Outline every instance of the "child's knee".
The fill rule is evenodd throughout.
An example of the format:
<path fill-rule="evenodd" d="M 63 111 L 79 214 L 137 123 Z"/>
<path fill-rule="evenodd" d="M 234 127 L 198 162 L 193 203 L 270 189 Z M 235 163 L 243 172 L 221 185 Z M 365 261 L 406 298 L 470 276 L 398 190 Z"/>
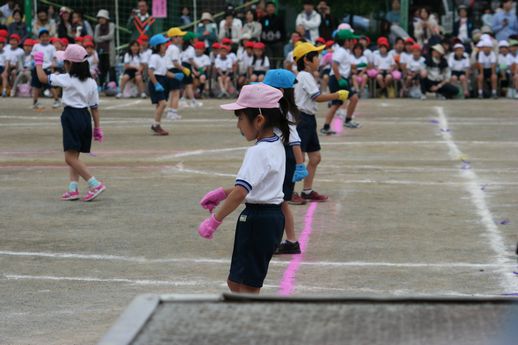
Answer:
<path fill-rule="evenodd" d="M 321 156 L 319 152 L 317 153 L 312 154 L 309 156 L 309 160 L 308 164 L 315 166 L 317 166 L 321 161 Z"/>

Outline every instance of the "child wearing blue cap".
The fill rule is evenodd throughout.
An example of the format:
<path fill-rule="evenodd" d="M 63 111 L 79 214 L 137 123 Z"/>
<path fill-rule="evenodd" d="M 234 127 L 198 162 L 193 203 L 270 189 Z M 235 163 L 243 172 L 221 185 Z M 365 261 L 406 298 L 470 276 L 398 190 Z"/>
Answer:
<path fill-rule="evenodd" d="M 283 93 L 283 98 L 285 102 L 281 103 L 281 107 L 290 122 L 289 126 L 290 130 L 289 141 L 285 144 L 286 160 L 286 171 L 283 185 L 284 201 L 281 205 L 281 208 L 285 217 L 285 225 L 286 241 L 282 242 L 277 249 L 276 254 L 301 254 L 300 246 L 295 233 L 294 217 L 289 207 L 288 202 L 292 200 L 295 183 L 303 180 L 308 174 L 304 161 L 304 157 L 301 148 L 301 141 L 296 128 L 296 123 L 299 118 L 299 112 L 295 103 L 294 92 L 294 85 L 296 81 L 296 76 L 290 71 L 283 69 L 275 69 L 267 71 L 263 83 L 278 89 Z M 305 205 L 305 200 L 302 201 Z"/>

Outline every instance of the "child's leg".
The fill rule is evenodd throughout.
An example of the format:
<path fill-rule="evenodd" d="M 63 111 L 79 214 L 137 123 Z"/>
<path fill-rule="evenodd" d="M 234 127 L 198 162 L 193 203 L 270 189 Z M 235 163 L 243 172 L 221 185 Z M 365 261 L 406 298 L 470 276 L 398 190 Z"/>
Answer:
<path fill-rule="evenodd" d="M 376 78 L 378 84 L 381 89 L 384 89 L 385 87 L 384 79 L 382 75 L 380 74 L 378 74 L 378 76 Z"/>
<path fill-rule="evenodd" d="M 252 74 L 250 78 L 250 82 L 257 82 L 257 75 L 253 74 Z"/>
<path fill-rule="evenodd" d="M 231 292 L 238 293 L 260 294 L 260 288 L 257 288 L 241 284 L 236 283 L 229 280 L 227 280 L 227 284 Z"/>
<path fill-rule="evenodd" d="M 328 87 L 329 79 L 329 75 L 325 73 L 321 79 L 321 92 L 326 92 L 326 91 Z"/>
<path fill-rule="evenodd" d="M 258 76 L 257 80 L 258 82 L 262 82 L 264 79 L 264 74 L 262 74 Z"/>
<path fill-rule="evenodd" d="M 125 74 L 125 76 L 124 74 L 121 80 L 120 87 L 120 92 L 121 94 L 125 91 L 124 90 L 126 84 L 130 79 L 129 75 Z"/>
<path fill-rule="evenodd" d="M 358 91 L 363 91 L 365 89 L 367 81 L 367 78 L 364 76 L 361 77 L 360 90 Z"/>
<path fill-rule="evenodd" d="M 385 78 L 385 85 L 386 87 L 391 86 L 392 82 L 393 82 L 393 78 L 391 74 L 389 73 L 388 73 Z"/>
<path fill-rule="evenodd" d="M 457 86 L 458 82 L 458 80 L 459 80 L 457 76 L 453 75 L 451 78 L 450 82 L 454 85 Z"/>
<path fill-rule="evenodd" d="M 154 116 L 155 124 L 160 124 L 162 116 L 167 104 L 165 100 L 160 100 L 156 106 L 155 114 Z"/>
<path fill-rule="evenodd" d="M 40 96 L 41 88 L 39 88 L 33 87 L 32 89 L 33 103 L 36 104 L 38 100 L 38 99 Z"/>
<path fill-rule="evenodd" d="M 169 107 L 176 110 L 177 109 L 178 109 L 180 94 L 180 90 L 172 90 L 171 92 L 170 90 L 169 101 Z"/>
<path fill-rule="evenodd" d="M 460 81 L 462 85 L 464 93 L 464 94 L 466 97 L 470 95 L 469 94 L 468 80 L 465 75 L 461 75 L 460 77 Z"/>
<path fill-rule="evenodd" d="M 284 215 L 285 219 L 285 227 L 286 239 L 291 242 L 296 242 L 297 238 L 295 232 L 294 216 L 289 207 L 289 205 L 286 201 L 281 204 L 281 209 Z"/>
<path fill-rule="evenodd" d="M 492 93 L 495 94 L 496 94 L 497 86 L 497 75 L 496 73 L 492 73 L 491 76 L 491 81 Z"/>
<path fill-rule="evenodd" d="M 138 74 L 140 75 L 136 75 L 135 79 L 138 89 L 141 94 L 145 92 L 145 87 L 144 82 L 142 76 L 142 75 Z"/>
<path fill-rule="evenodd" d="M 307 153 L 308 155 L 308 163 L 307 165 L 308 175 L 304 180 L 304 181 L 303 185 L 305 190 L 311 190 L 312 188 L 315 175 L 317 167 L 321 160 L 321 156 L 320 151 L 315 151 L 317 152 L 311 152 Z"/>
<path fill-rule="evenodd" d="M 481 95 L 483 91 L 484 75 L 483 73 L 479 73 L 477 76 L 477 84 L 479 95 Z"/>
<path fill-rule="evenodd" d="M 357 75 L 353 75 L 352 79 L 353 83 L 353 86 L 355 90 L 359 90 L 358 78 Z"/>
<path fill-rule="evenodd" d="M 58 88 L 53 87 L 49 89 L 51 89 L 51 93 L 53 97 L 53 98 L 55 101 L 59 100 L 59 88 Z"/>
<path fill-rule="evenodd" d="M 333 104 L 329 109 L 325 119 L 324 128 L 329 128 L 330 125 L 333 119 L 336 112 L 340 107 L 342 105 L 337 104 Z"/>
<path fill-rule="evenodd" d="M 67 150 L 69 151 L 65 151 L 65 160 L 68 165 L 80 176 L 86 181 L 90 180 L 93 177 L 89 172 L 86 166 L 83 162 L 79 160 L 79 152 L 71 150 Z"/>
<path fill-rule="evenodd" d="M 359 94 L 354 94 L 353 96 L 349 98 L 349 104 L 348 102 L 346 117 L 345 122 L 347 122 L 351 121 L 355 110 L 359 100 L 358 95 Z"/>
<path fill-rule="evenodd" d="M 185 86 L 184 95 L 186 99 L 193 100 L 194 98 L 193 84 L 189 84 Z"/>

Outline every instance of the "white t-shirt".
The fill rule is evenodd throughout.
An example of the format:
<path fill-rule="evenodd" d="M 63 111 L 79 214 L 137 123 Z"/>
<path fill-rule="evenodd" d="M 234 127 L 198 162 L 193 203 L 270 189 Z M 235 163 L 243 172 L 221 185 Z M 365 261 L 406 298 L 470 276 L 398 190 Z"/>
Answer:
<path fill-rule="evenodd" d="M 357 71 L 362 71 L 366 69 L 367 67 L 368 62 L 367 57 L 363 55 L 359 57 L 354 56 L 356 55 L 351 55 L 351 64 L 357 66 L 356 68 Z M 357 67 L 361 64 L 362 64 L 366 65 L 362 67 Z"/>
<path fill-rule="evenodd" d="M 498 55 L 498 63 L 501 68 L 504 68 L 508 69 L 511 67 L 514 62 L 514 57 L 512 56 L 513 55 L 509 53 L 505 55 L 501 54 Z"/>
<path fill-rule="evenodd" d="M 245 157 L 236 179 L 235 185 L 245 188 L 248 192 L 245 202 L 255 204 L 274 204 L 278 205 L 282 203 L 284 195 L 282 190 L 285 174 L 285 169 L 286 159 L 284 146 L 278 136 L 274 135 L 273 137 L 260 140 L 246 151 Z"/>
<path fill-rule="evenodd" d="M 18 62 L 25 56 L 24 50 L 18 47 L 19 48 L 4 50 L 6 56 L 6 60 L 9 61 L 10 65 L 14 66 L 18 66 Z"/>
<path fill-rule="evenodd" d="M 194 61 L 198 68 L 206 68 L 210 66 L 211 64 L 211 62 L 209 56 L 205 54 L 202 54 L 202 55 L 194 57 Z"/>
<path fill-rule="evenodd" d="M 3 67 L 6 65 L 7 57 L 5 49 L 1 51 L 0 52 L 0 66 Z"/>
<path fill-rule="evenodd" d="M 30 69 L 33 67 L 33 59 L 31 54 L 25 54 L 22 59 L 23 68 Z"/>
<path fill-rule="evenodd" d="M 35 44 L 33 48 L 32 53 L 33 54 L 40 51 L 44 53 L 44 58 L 42 67 L 45 69 L 51 67 L 53 58 L 55 54 L 56 50 L 54 46 L 50 44 L 44 45 L 38 43 L 36 44 Z"/>
<path fill-rule="evenodd" d="M 407 64 L 412 58 L 413 60 L 413 54 L 409 53 L 405 51 L 406 52 L 401 53 L 400 56 L 400 64 Z"/>
<path fill-rule="evenodd" d="M 96 51 L 94 51 L 93 54 L 88 56 L 87 59 L 90 65 L 90 70 L 92 71 L 96 71 L 98 67 L 98 64 L 99 60 L 98 55 Z"/>
<path fill-rule="evenodd" d="M 288 145 L 290 146 L 294 146 L 301 145 L 301 141 L 300 137 L 296 128 L 296 124 L 291 124 L 289 126 L 289 136 Z M 274 128 L 274 133 L 282 139 L 283 138 L 282 133 L 282 131 L 278 128 Z M 288 112 L 287 117 L 288 120 L 293 123 L 295 122 L 295 120 L 292 114 Z"/>
<path fill-rule="evenodd" d="M 256 59 L 255 62 L 252 67 L 253 67 L 253 71 L 268 71 L 270 67 L 270 63 L 268 57 L 264 55 L 264 59 Z"/>
<path fill-rule="evenodd" d="M 232 61 L 228 56 L 224 59 L 223 59 L 218 55 L 215 61 L 215 68 L 216 68 L 223 72 L 231 72 L 232 70 L 233 65 Z"/>
<path fill-rule="evenodd" d="M 153 54 L 151 49 L 147 48 L 149 49 L 147 49 L 140 53 L 141 55 L 141 63 L 145 64 L 149 64 L 149 60 L 150 60 L 152 54 Z"/>
<path fill-rule="evenodd" d="M 189 46 L 180 54 L 181 62 L 183 62 L 191 64 L 195 56 L 195 49 L 191 46 Z"/>
<path fill-rule="evenodd" d="M 460 60 L 455 59 L 455 55 L 453 54 L 449 56 L 448 60 L 448 64 L 452 72 L 453 71 L 460 72 L 464 72 L 470 68 L 470 61 L 469 57 L 465 52 L 463 56 Z"/>
<path fill-rule="evenodd" d="M 371 64 L 373 63 L 373 52 L 369 49 L 365 48 L 367 49 L 364 49 L 363 55 L 367 58 L 368 63 Z"/>
<path fill-rule="evenodd" d="M 341 77 L 346 78 L 350 77 L 351 69 L 351 56 L 348 51 L 344 48 L 342 47 L 338 47 L 333 53 L 333 64 L 338 64 L 339 66 L 339 70 Z M 334 75 L 334 72 L 332 68 L 330 74 L 330 75 Z"/>
<path fill-rule="evenodd" d="M 311 115 L 315 115 L 317 111 L 317 105 L 314 99 L 320 95 L 320 89 L 312 74 L 305 71 L 300 71 L 297 76 L 297 81 L 298 81 L 295 85 L 295 98 L 296 104 L 300 111 Z"/>
<path fill-rule="evenodd" d="M 233 52 L 229 52 L 227 55 L 229 59 L 230 58 L 233 64 L 237 63 L 238 61 L 237 55 Z"/>
<path fill-rule="evenodd" d="M 374 60 L 374 66 L 380 70 L 384 70 L 387 71 L 392 69 L 392 68 L 395 64 L 394 57 L 389 54 L 383 56 L 380 54 L 376 54 Z"/>
<path fill-rule="evenodd" d="M 412 55 L 411 58 L 406 61 L 406 66 L 409 71 L 414 72 L 418 72 L 425 69 L 426 68 L 425 59 L 422 55 L 416 60 Z"/>
<path fill-rule="evenodd" d="M 51 74 L 49 77 L 49 85 L 53 86 L 62 87 L 63 91 L 62 102 L 65 106 L 69 106 L 73 108 L 97 108 L 99 103 L 99 95 L 96 82 L 91 78 L 81 82 L 77 77 L 72 77 L 68 74 Z"/>
<path fill-rule="evenodd" d="M 253 55 L 249 55 L 245 52 L 242 56 L 240 60 L 240 73 L 242 74 L 246 74 L 248 71 L 248 69 L 252 64 L 254 56 Z"/>
<path fill-rule="evenodd" d="M 166 76 L 168 69 L 167 67 L 168 59 L 166 55 L 162 56 L 158 54 L 152 54 L 149 60 L 148 67 L 150 69 L 152 69 L 155 75 Z"/>
<path fill-rule="evenodd" d="M 175 61 L 178 63 L 182 62 L 181 61 L 180 50 L 176 45 L 172 44 L 167 48 L 165 56 L 167 57 L 168 62 L 167 66 L 169 70 L 170 69 L 174 67 L 173 61 Z"/>
<path fill-rule="evenodd" d="M 123 63 L 129 65 L 129 68 L 135 69 L 139 69 L 141 65 L 142 61 L 141 55 L 139 52 L 137 55 L 133 55 L 133 56 L 128 53 L 127 52 L 124 56 L 124 58 Z"/>
<path fill-rule="evenodd" d="M 478 55 L 478 63 L 485 69 L 491 69 L 493 64 L 496 64 L 497 60 L 496 54 L 495 54 L 492 50 L 488 56 L 484 52 L 480 51 Z"/>

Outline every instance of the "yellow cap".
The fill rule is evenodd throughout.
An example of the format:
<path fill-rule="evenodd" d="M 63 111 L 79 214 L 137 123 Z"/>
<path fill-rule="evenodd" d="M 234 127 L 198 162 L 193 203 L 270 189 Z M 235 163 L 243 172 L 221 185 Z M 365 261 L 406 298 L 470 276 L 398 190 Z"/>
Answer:
<path fill-rule="evenodd" d="M 174 28 L 170 28 L 167 32 L 167 35 L 168 37 L 183 36 L 187 34 L 188 33 L 183 31 L 177 27 L 172 27 Z"/>
<path fill-rule="evenodd" d="M 297 61 L 304 56 L 309 53 L 314 51 L 317 52 L 321 52 L 324 48 L 325 50 L 325 45 L 320 46 L 316 48 L 313 44 L 306 42 L 296 45 L 296 46 L 293 52 L 293 57 L 295 61 Z"/>

